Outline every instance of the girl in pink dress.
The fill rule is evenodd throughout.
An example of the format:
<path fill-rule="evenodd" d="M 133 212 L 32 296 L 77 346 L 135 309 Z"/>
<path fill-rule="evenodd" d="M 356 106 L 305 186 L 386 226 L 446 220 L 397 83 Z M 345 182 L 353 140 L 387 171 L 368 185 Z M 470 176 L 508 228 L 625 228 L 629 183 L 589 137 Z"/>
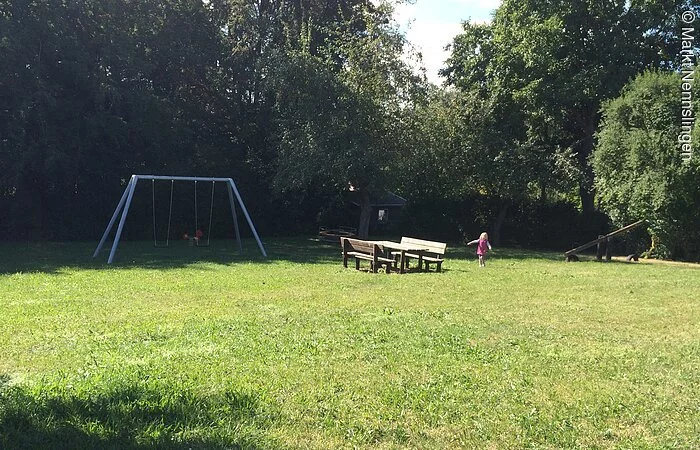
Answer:
<path fill-rule="evenodd" d="M 488 240 L 488 235 L 486 232 L 482 232 L 479 239 L 470 241 L 465 245 L 477 244 L 477 253 L 479 261 L 480 267 L 485 267 L 486 254 L 492 248 Z"/>

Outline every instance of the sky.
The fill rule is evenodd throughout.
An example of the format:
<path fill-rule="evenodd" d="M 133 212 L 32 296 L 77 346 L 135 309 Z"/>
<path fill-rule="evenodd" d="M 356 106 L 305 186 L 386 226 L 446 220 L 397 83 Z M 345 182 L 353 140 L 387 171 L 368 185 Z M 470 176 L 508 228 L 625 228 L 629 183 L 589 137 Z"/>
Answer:
<path fill-rule="evenodd" d="M 415 0 L 413 4 L 403 4 L 396 7 L 395 18 L 409 40 L 423 54 L 423 62 L 428 80 L 439 85 L 443 80 L 438 75 L 438 70 L 442 68 L 444 62 L 450 54 L 444 49 L 461 30 L 462 21 L 470 20 L 474 22 L 490 22 L 493 11 L 500 5 L 501 0 Z"/>

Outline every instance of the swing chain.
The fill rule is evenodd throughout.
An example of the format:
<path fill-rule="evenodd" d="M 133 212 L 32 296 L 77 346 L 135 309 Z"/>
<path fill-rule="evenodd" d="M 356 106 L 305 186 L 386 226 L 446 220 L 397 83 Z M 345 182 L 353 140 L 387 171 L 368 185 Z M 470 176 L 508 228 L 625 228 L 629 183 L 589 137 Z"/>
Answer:
<path fill-rule="evenodd" d="M 152 205 L 153 227 L 154 247 L 158 247 L 157 235 L 156 218 L 156 207 L 155 184 L 155 180 L 151 180 L 152 182 Z M 171 227 L 172 216 L 173 196 L 174 184 L 174 180 L 171 180 L 171 185 L 169 207 L 168 223 L 165 248 L 169 246 L 169 239 Z"/>

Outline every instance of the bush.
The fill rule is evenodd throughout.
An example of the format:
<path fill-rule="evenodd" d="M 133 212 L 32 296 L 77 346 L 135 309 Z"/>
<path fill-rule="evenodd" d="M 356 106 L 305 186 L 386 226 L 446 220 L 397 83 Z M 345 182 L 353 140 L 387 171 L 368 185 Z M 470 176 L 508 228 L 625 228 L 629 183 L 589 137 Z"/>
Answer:
<path fill-rule="evenodd" d="M 679 90 L 681 79 L 677 73 L 648 72 L 639 76 L 625 87 L 621 96 L 605 104 L 603 108 L 603 120 L 598 136 L 598 144 L 592 156 L 592 163 L 596 176 L 596 188 L 600 204 L 617 226 L 639 219 L 647 219 L 650 234 L 660 243 L 649 256 L 669 256 L 675 259 L 700 260 L 700 211 L 697 207 L 700 203 L 700 167 L 696 153 L 690 161 L 683 161 L 679 145 L 681 100 Z M 700 136 L 697 123 L 695 133 L 695 143 Z"/>

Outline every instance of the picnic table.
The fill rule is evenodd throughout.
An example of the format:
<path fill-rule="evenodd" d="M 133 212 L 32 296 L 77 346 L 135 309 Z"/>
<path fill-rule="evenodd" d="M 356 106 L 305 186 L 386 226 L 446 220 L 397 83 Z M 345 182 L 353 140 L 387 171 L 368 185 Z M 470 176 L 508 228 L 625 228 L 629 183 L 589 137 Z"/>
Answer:
<path fill-rule="evenodd" d="M 376 273 L 380 265 L 384 265 L 388 274 L 392 268 L 398 268 L 400 274 L 407 273 L 409 258 L 418 258 L 418 270 L 422 270 L 424 265 L 425 271 L 429 271 L 429 264 L 436 264 L 436 270 L 440 272 L 447 244 L 406 237 L 402 237 L 401 242 L 397 242 L 385 240 L 376 240 L 368 241 L 344 237 L 340 237 L 342 250 L 343 264 L 346 268 L 349 257 L 355 259 L 356 269 L 360 270 L 360 260 L 370 261 L 371 270 Z"/>
<path fill-rule="evenodd" d="M 399 259 L 399 273 L 404 274 L 406 270 L 406 253 L 422 255 L 430 250 L 427 247 L 416 244 L 411 244 L 388 241 L 372 241 L 385 249 L 396 250 L 400 256 Z"/>

